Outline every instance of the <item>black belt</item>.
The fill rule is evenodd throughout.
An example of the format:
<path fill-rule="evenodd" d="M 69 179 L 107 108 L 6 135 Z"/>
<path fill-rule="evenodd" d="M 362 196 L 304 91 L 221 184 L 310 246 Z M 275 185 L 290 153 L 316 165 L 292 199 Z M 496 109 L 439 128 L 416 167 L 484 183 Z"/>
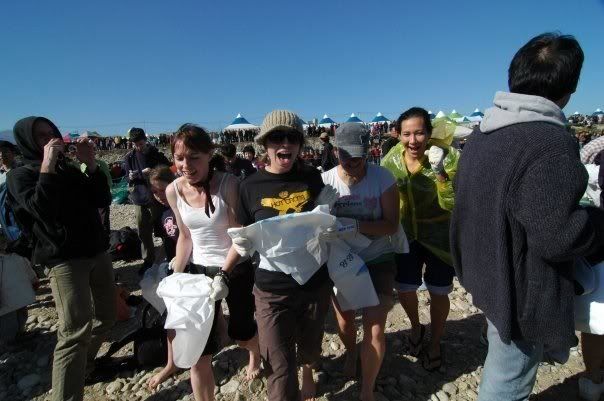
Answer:
<path fill-rule="evenodd" d="M 190 263 L 185 271 L 192 274 L 203 274 L 209 277 L 214 277 L 221 269 L 221 267 L 217 266 L 205 266 L 192 263 Z"/>

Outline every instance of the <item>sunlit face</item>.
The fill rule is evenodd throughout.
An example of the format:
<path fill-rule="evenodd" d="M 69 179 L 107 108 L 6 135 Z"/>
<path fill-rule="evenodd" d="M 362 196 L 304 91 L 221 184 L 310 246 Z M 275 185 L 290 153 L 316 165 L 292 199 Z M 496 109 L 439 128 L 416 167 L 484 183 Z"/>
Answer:
<path fill-rule="evenodd" d="M 427 147 L 429 136 L 425 128 L 424 119 L 421 117 L 412 117 L 401 122 L 401 131 L 400 140 L 408 154 L 415 158 L 419 158 L 423 157 Z"/>
<path fill-rule="evenodd" d="M 293 166 L 299 154 L 302 142 L 299 133 L 290 131 L 273 131 L 268 136 L 266 142 L 266 150 L 270 165 L 268 168 L 269 172 L 279 174 L 289 172 Z"/>
<path fill-rule="evenodd" d="M 248 151 L 244 152 L 244 158 L 248 160 L 249 161 L 253 161 L 254 157 L 254 153 L 252 152 L 246 152 Z"/>
<path fill-rule="evenodd" d="M 47 121 L 41 120 L 37 120 L 34 124 L 32 128 L 33 136 L 39 148 L 43 149 L 46 144 L 51 140 L 56 138 L 54 129 Z"/>
<path fill-rule="evenodd" d="M 150 184 L 151 184 L 151 190 L 156 200 L 160 203 L 165 206 L 169 206 L 168 201 L 166 195 L 166 189 L 169 184 L 165 182 L 157 180 L 152 180 Z"/>
<path fill-rule="evenodd" d="M 209 170 L 209 162 L 213 152 L 206 153 L 187 148 L 181 139 L 175 143 L 174 150 L 174 161 L 178 172 L 191 184 L 196 184 L 202 182 L 207 178 Z"/>

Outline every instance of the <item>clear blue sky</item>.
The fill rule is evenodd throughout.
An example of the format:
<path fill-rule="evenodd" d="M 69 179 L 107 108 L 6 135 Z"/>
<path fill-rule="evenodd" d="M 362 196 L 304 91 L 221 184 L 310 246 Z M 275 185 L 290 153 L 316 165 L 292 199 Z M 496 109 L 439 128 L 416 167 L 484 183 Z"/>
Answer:
<path fill-rule="evenodd" d="M 305 120 L 328 114 L 339 122 L 353 111 L 366 121 L 379 111 L 392 119 L 409 106 L 419 105 L 435 111 L 456 109 L 464 115 L 490 106 L 495 90 L 507 90 L 507 68 L 514 52 L 532 36 L 552 29 L 577 36 L 586 55 L 579 89 L 564 112 L 592 112 L 597 107 L 604 108 L 604 1 L 596 0 L 425 1 L 263 1 L 137 0 L 119 1 L 50 1 L 12 0 L 0 4 L 0 130 L 10 128 L 19 118 L 29 115 L 45 115 L 57 123 L 63 131 L 92 129 L 105 134 L 124 133 L 132 125 L 144 126 L 149 133 L 173 130 L 182 122 L 195 122 L 214 130 L 226 126 L 239 112 L 258 125 L 266 112 L 279 107 L 297 111 Z"/>

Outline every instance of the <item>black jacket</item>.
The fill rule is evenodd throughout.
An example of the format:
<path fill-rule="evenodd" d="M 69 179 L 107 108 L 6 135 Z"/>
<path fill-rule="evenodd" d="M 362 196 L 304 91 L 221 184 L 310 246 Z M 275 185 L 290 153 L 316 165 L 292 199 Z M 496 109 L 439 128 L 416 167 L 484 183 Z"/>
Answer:
<path fill-rule="evenodd" d="M 170 163 L 166 156 L 155 147 L 149 144 L 147 144 L 143 152 L 139 152 L 134 149 L 127 153 L 124 158 L 124 166 L 126 177 L 129 181 L 129 186 L 134 188 L 130 197 L 132 202 L 137 205 L 146 205 L 150 204 L 152 200 L 152 196 L 147 178 L 141 172 L 146 168 L 155 168 L 160 165 L 170 166 Z M 133 180 L 129 180 L 129 175 L 130 171 L 137 172 L 136 176 Z"/>
<path fill-rule="evenodd" d="M 604 210 L 579 207 L 579 202 L 586 189 L 588 175 L 580 161 L 578 147 L 568 132 L 562 127 L 544 122 L 526 122 L 514 124 L 486 133 L 477 130 L 469 137 L 459 162 L 457 174 L 454 182 L 456 202 L 451 221 L 451 249 L 456 272 L 461 283 L 472 294 L 474 304 L 481 309 L 498 330 L 502 341 L 529 340 L 556 347 L 568 347 L 576 345 L 574 330 L 574 292 L 571 267 L 575 258 L 596 253 L 604 244 Z"/>
<path fill-rule="evenodd" d="M 334 148 L 332 144 L 326 141 L 323 146 L 321 161 L 321 167 L 323 171 L 327 171 L 331 169 L 339 164 L 338 160 L 334 154 Z"/>
<path fill-rule="evenodd" d="M 57 138 L 61 137 L 60 132 L 52 122 L 40 117 L 29 117 L 21 120 L 13 127 L 17 145 L 26 160 L 26 165 L 10 171 L 7 176 L 8 202 L 13 209 L 17 219 L 34 238 L 33 262 L 51 267 L 66 260 L 83 257 L 91 257 L 108 249 L 108 239 L 100 218 L 98 208 L 107 207 L 111 202 L 111 195 L 106 177 L 99 168 L 90 177 L 80 172 L 79 168 L 67 161 L 58 162 L 56 174 L 40 173 L 40 168 L 43 152 L 34 141 L 32 130 L 34 122 L 39 119 L 43 119 L 53 127 Z"/>

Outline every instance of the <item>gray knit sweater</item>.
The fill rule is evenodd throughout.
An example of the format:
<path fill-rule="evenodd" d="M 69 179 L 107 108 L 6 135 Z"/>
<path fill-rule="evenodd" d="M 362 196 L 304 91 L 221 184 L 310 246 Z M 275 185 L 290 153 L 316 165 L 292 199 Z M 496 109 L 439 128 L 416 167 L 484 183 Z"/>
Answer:
<path fill-rule="evenodd" d="M 555 104 L 539 97 L 505 93 L 497 93 L 495 107 L 486 113 L 481 128 L 472 134 L 464 147 L 454 185 L 456 202 L 451 221 L 451 247 L 456 272 L 462 284 L 472 295 L 475 304 L 497 328 L 503 341 L 521 339 L 539 342 L 554 347 L 570 347 L 577 343 L 574 335 L 572 265 L 574 258 L 595 253 L 604 245 L 604 211 L 594 208 L 581 208 L 578 203 L 587 185 L 587 174 L 579 159 L 578 147 L 563 126 L 564 116 Z"/>

